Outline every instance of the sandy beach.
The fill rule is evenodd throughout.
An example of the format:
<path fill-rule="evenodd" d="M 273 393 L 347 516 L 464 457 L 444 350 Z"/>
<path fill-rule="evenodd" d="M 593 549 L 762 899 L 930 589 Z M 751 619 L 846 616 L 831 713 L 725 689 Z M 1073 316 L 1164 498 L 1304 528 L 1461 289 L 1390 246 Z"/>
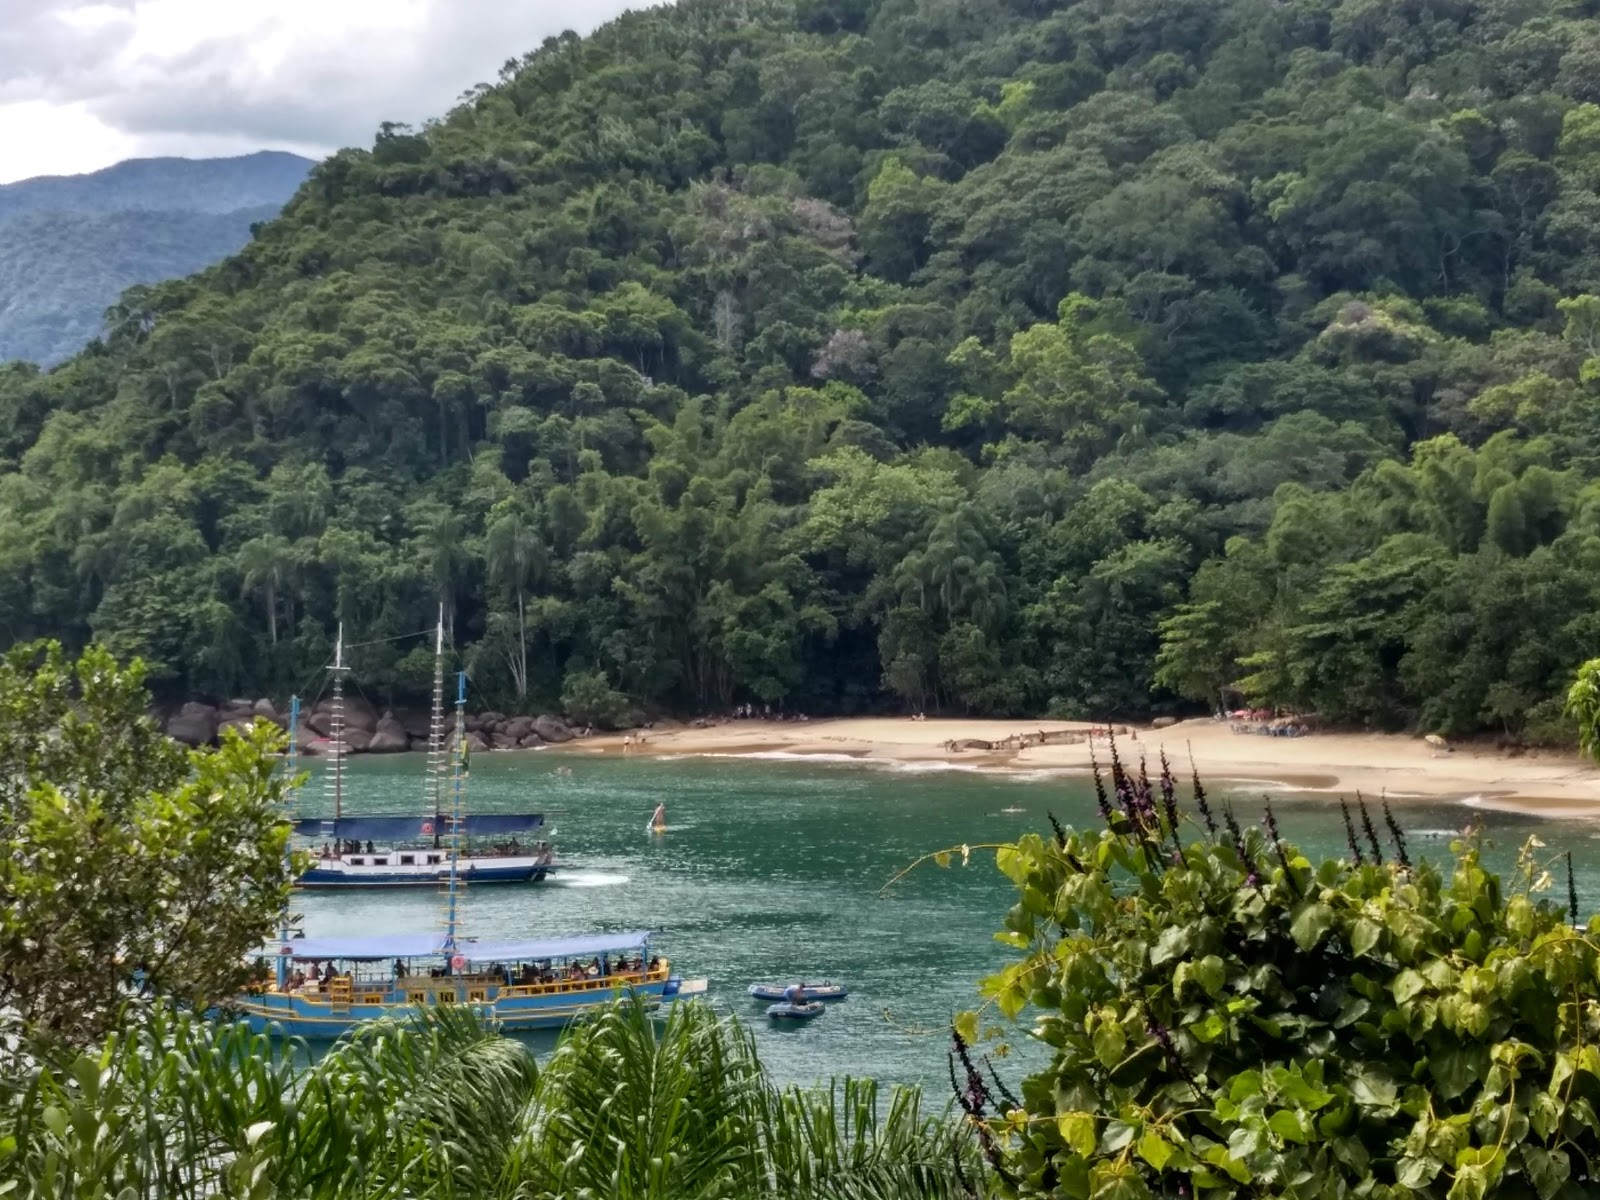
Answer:
<path fill-rule="evenodd" d="M 1227 723 L 1197 718 L 1160 731 L 1140 726 L 1118 740 L 1125 757 L 1132 759 L 1141 751 L 1153 762 L 1164 748 L 1179 775 L 1186 776 L 1191 755 L 1208 784 L 1245 783 L 1267 790 L 1342 795 L 1387 793 L 1391 799 L 1426 798 L 1465 800 L 1478 805 L 1556 817 L 1600 817 L 1600 769 L 1573 754 L 1545 751 L 1513 756 L 1489 747 L 1466 745 L 1444 752 L 1415 736 L 1356 733 L 1315 733 L 1297 739 L 1235 733 Z M 1084 739 L 1089 723 L 952 719 L 854 718 L 806 721 L 732 720 L 703 727 L 671 726 L 647 732 L 642 743 L 616 735 L 588 738 L 574 748 L 599 753 L 744 755 L 769 754 L 824 756 L 893 762 L 946 762 L 996 770 L 1088 770 L 1092 751 L 1104 762 L 1107 742 Z M 987 742 L 994 748 L 960 748 L 964 742 Z M 1025 736 L 1036 744 L 1043 733 L 1044 744 L 1014 745 Z"/>

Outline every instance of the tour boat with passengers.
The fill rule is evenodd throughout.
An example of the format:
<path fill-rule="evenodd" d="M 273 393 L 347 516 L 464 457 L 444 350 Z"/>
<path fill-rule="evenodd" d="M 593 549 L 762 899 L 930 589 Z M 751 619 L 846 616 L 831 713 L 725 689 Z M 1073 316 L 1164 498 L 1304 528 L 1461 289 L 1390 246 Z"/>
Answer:
<path fill-rule="evenodd" d="M 294 834 L 308 840 L 315 862 L 296 881 L 303 888 L 385 888 L 441 885 L 448 873 L 446 842 L 459 834 L 460 868 L 473 884 L 542 882 L 555 864 L 550 844 L 532 836 L 545 822 L 541 813 L 497 813 L 468 816 L 458 824 L 445 812 L 445 786 L 451 754 L 445 731 L 443 669 L 444 631 L 442 610 L 436 630 L 435 677 L 423 806 L 413 815 L 346 814 L 345 804 L 343 675 L 347 672 L 341 626 L 331 669 L 332 678 L 324 785 L 331 816 L 298 818 L 293 824 Z M 298 700 L 291 703 L 291 740 L 296 738 L 299 715 Z"/>
<path fill-rule="evenodd" d="M 287 913 L 277 946 L 264 949 L 258 958 L 272 960 L 272 981 L 246 990 L 227 1005 L 259 1031 L 270 1029 L 309 1039 L 336 1038 L 364 1021 L 413 1014 L 421 1008 L 466 1007 L 510 1031 L 555 1029 L 625 993 L 655 1005 L 706 993 L 708 982 L 675 976 L 668 961 L 651 952 L 649 932 L 640 931 L 484 940 L 462 937 L 458 931 L 458 898 L 471 877 L 463 870 L 459 844 L 469 824 L 463 814 L 465 673 L 458 683 L 452 814 L 444 853 L 446 910 L 443 932 L 371 934 L 340 937 L 306 937 L 291 931 Z"/>

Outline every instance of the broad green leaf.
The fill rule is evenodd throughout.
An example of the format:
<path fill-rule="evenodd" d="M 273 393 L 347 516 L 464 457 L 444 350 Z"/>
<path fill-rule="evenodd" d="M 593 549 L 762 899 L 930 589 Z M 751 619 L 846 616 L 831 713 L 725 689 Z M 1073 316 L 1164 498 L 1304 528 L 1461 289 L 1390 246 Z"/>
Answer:
<path fill-rule="evenodd" d="M 1097 1143 L 1096 1120 L 1093 1114 L 1082 1112 L 1071 1112 L 1057 1117 L 1057 1126 L 1061 1137 L 1071 1151 L 1086 1158 L 1093 1155 Z"/>
<path fill-rule="evenodd" d="M 1157 1171 L 1162 1171 L 1177 1151 L 1171 1143 L 1154 1131 L 1143 1134 L 1136 1147 L 1139 1155 Z"/>
<path fill-rule="evenodd" d="M 956 1014 L 952 1021 L 953 1029 L 963 1042 L 970 1046 L 977 1044 L 979 1036 L 979 1022 L 978 1013 L 971 1011 L 963 1011 Z"/>
<path fill-rule="evenodd" d="M 1102 1020 L 1096 1027 L 1093 1034 L 1093 1044 L 1096 1056 L 1102 1066 L 1113 1067 L 1122 1059 L 1126 1051 L 1127 1041 L 1120 1024 L 1114 1020 Z"/>
<path fill-rule="evenodd" d="M 1364 917 L 1356 920 L 1351 928 L 1350 939 L 1352 953 L 1358 957 L 1366 955 L 1378 944 L 1383 932 L 1382 928 L 1377 922 Z"/>
<path fill-rule="evenodd" d="M 1290 932 L 1296 943 L 1304 951 L 1309 951 L 1319 943 L 1331 927 L 1335 919 L 1335 913 L 1331 907 L 1321 902 L 1303 904 L 1291 921 Z"/>
<path fill-rule="evenodd" d="M 1303 1114 L 1292 1110 L 1282 1109 L 1272 1114 L 1268 1121 L 1268 1128 L 1284 1140 L 1297 1143 L 1306 1143 L 1312 1141 L 1313 1133 L 1310 1123 Z"/>

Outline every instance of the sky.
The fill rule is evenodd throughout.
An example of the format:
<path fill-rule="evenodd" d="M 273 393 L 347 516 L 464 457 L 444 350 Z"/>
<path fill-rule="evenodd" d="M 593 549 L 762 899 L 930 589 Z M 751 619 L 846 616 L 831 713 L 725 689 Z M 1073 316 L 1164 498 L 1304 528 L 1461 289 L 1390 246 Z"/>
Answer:
<path fill-rule="evenodd" d="M 587 32 L 643 0 L 0 0 L 0 183 L 39 175 L 89 172 L 127 158 L 166 155 L 207 158 L 276 148 L 319 157 L 345 145 L 368 145 L 382 120 L 416 123 L 445 112 L 470 86 L 494 79 L 501 65 L 566 29 Z"/>

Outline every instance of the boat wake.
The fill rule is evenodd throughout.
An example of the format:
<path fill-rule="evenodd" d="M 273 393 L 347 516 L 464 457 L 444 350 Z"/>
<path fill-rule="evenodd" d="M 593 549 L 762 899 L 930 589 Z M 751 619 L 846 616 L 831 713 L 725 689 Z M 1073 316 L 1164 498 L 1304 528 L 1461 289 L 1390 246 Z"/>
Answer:
<path fill-rule="evenodd" d="M 563 871 L 550 876 L 549 883 L 555 886 L 570 888 L 593 888 L 625 885 L 631 880 L 626 874 L 594 871 Z"/>

